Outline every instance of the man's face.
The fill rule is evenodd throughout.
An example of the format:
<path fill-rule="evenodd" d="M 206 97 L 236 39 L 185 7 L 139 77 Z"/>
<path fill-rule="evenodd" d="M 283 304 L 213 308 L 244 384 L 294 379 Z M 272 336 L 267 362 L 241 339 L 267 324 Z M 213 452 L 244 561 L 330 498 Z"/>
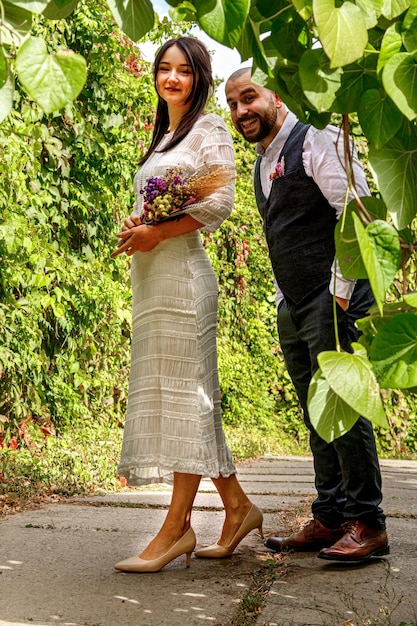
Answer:
<path fill-rule="evenodd" d="M 279 129 L 278 118 L 278 110 L 282 103 L 278 96 L 269 90 L 255 84 L 251 82 L 249 71 L 233 80 L 229 80 L 226 85 L 226 97 L 231 113 L 232 121 L 235 127 L 243 136 L 248 141 L 252 143 L 259 142 L 269 144 Z"/>

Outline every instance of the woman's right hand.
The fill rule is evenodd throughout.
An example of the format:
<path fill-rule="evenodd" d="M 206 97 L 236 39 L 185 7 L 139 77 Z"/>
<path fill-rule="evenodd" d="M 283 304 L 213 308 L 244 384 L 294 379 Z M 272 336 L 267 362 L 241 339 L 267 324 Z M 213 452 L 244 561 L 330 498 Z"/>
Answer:
<path fill-rule="evenodd" d="M 110 255 L 112 259 L 124 252 L 130 257 L 137 251 L 144 253 L 150 251 L 161 242 L 161 229 L 154 226 L 143 224 L 138 216 L 131 216 L 125 219 L 122 227 L 122 231 L 117 235 L 120 239 L 117 249 Z"/>

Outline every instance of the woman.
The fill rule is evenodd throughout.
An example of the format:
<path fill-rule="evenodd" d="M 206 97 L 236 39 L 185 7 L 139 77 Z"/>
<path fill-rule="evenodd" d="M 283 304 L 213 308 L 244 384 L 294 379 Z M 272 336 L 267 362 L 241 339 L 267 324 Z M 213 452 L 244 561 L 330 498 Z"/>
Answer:
<path fill-rule="evenodd" d="M 191 174 L 207 167 L 234 166 L 233 144 L 225 123 L 216 115 L 203 113 L 212 83 L 210 55 L 199 41 L 188 36 L 167 41 L 158 52 L 154 65 L 154 79 L 158 102 L 153 138 L 134 181 L 137 202 L 132 216 L 125 221 L 119 246 L 112 256 L 122 253 L 132 256 L 133 330 L 128 406 L 119 471 L 130 486 L 162 482 L 173 482 L 172 500 L 164 523 L 156 536 L 141 554 L 117 563 L 115 569 L 132 572 L 157 572 L 176 557 L 185 554 L 187 568 L 196 543 L 195 535 L 191 527 L 191 510 L 202 476 L 211 478 L 222 499 L 226 514 L 221 536 L 216 544 L 196 551 L 197 557 L 222 558 L 231 555 L 238 544 L 252 529 L 259 528 L 262 536 L 262 513 L 250 501 L 237 480 L 235 467 L 222 430 L 216 344 L 217 302 L 218 289 L 215 275 L 201 242 L 199 228 L 213 232 L 232 211 L 234 187 L 231 182 L 200 201 L 189 205 L 180 219 L 149 225 L 142 223 L 144 186 L 150 177 L 163 177 L 169 168 L 178 168 Z"/>

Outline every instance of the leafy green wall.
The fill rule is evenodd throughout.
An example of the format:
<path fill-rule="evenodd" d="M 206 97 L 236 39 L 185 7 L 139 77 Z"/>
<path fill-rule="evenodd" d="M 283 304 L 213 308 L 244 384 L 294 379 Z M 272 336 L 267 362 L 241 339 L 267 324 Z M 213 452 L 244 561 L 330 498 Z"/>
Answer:
<path fill-rule="evenodd" d="M 130 350 L 130 292 L 128 259 L 110 259 L 118 226 L 133 204 L 132 179 L 144 147 L 148 144 L 153 116 L 153 91 L 149 65 L 141 60 L 139 52 L 116 27 L 109 13 L 103 19 L 103 7 L 85 1 L 67 21 L 43 23 L 39 17 L 33 32 L 45 35 L 51 50 L 67 45 L 88 58 L 88 82 L 75 103 L 56 114 L 46 115 L 17 89 L 14 110 L 0 126 L 0 444 L 6 449 L 34 447 L 41 452 L 42 437 L 51 433 L 64 438 L 70 432 L 85 433 L 77 437 L 76 449 L 87 450 L 95 429 L 112 450 L 113 459 L 105 471 L 113 473 L 125 411 Z M 203 237 L 219 281 L 220 298 L 218 347 L 225 429 L 234 454 L 241 457 L 269 453 L 308 451 L 307 434 L 301 421 L 296 400 L 277 341 L 274 296 L 271 271 L 252 190 L 253 147 L 247 145 L 234 133 L 238 173 L 235 211 L 218 232 Z M 416 435 L 407 424 L 412 412 L 404 397 L 401 410 L 396 412 L 392 403 L 393 431 L 381 437 L 383 449 L 395 454 L 414 451 Z M 172 27 L 163 22 L 151 36 L 156 42 L 171 35 Z M 62 466 L 73 468 L 74 457 L 55 450 L 53 459 L 66 459 Z M 105 472 L 98 461 L 97 473 Z"/>

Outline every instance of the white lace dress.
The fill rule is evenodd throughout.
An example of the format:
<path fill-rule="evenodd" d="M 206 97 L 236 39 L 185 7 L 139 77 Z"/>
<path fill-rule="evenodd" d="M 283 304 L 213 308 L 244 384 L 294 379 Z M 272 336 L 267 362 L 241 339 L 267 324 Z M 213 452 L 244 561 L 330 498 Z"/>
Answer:
<path fill-rule="evenodd" d="M 136 252 L 132 258 L 131 278 L 132 286 L 132 349 L 128 404 L 119 471 L 130 486 L 160 482 L 171 483 L 175 472 L 189 473 L 215 478 L 221 475 L 226 477 L 236 472 L 230 451 L 226 444 L 222 427 L 216 340 L 218 293 L 217 281 L 197 230 L 165 241 L 148 253 Z M 134 185 L 137 201 L 135 210 L 140 216 L 143 200 L 139 191 L 150 176 L 163 176 L 169 167 L 180 166 L 189 173 L 206 165 L 234 165 L 234 151 L 231 137 L 223 120 L 212 113 L 200 118 L 182 142 L 166 153 L 154 153 L 135 176 Z M 206 226 L 204 230 L 213 231 L 228 217 L 232 209 L 234 188 L 231 182 L 204 201 L 190 206 L 186 211 Z"/>

